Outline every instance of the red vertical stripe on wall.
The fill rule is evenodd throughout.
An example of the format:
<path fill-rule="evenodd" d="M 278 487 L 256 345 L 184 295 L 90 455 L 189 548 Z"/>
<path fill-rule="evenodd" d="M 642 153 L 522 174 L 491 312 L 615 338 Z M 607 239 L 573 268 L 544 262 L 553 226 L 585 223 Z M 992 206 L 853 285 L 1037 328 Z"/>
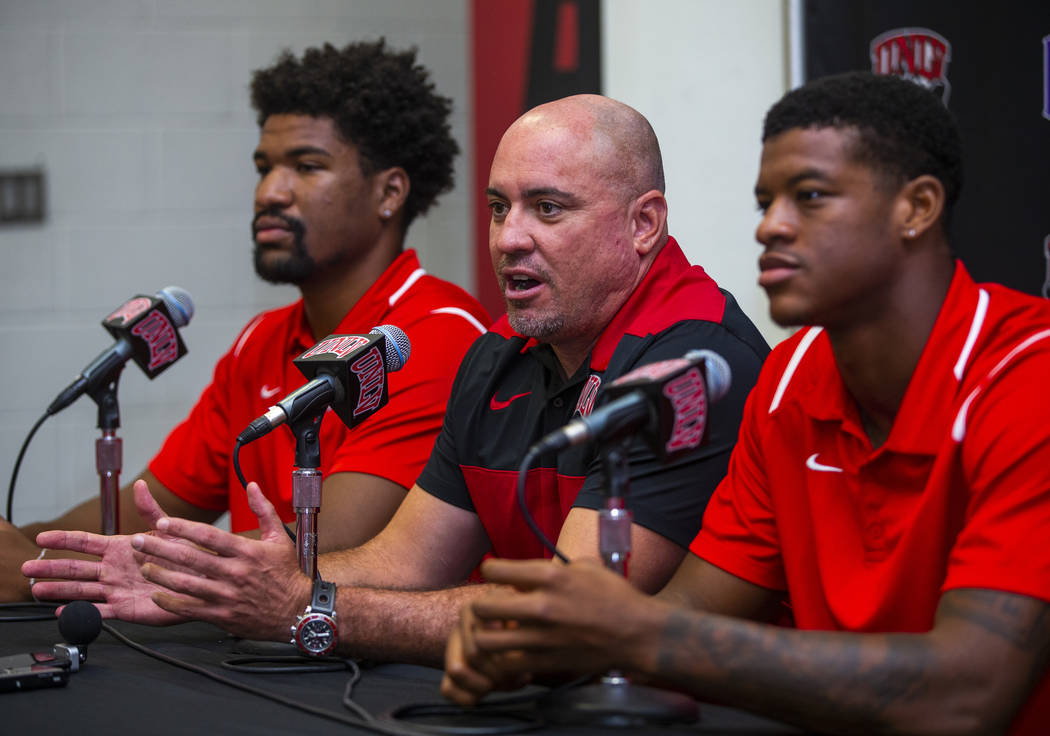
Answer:
<path fill-rule="evenodd" d="M 579 66 L 579 8 L 576 0 L 563 0 L 558 7 L 557 14 L 554 56 L 552 66 L 557 72 L 575 72 Z"/>
<path fill-rule="evenodd" d="M 471 18 L 473 94 L 473 143 L 474 167 L 471 187 L 475 226 L 475 294 L 494 317 L 506 311 L 497 286 L 488 249 L 489 212 L 484 192 L 488 179 L 490 164 L 503 132 L 524 110 L 533 0 L 471 0 Z"/>

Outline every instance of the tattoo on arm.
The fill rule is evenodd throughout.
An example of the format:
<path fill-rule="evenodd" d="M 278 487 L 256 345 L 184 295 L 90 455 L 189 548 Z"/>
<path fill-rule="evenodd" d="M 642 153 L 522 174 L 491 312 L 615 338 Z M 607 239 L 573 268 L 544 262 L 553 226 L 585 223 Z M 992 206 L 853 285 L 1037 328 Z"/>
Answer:
<path fill-rule="evenodd" d="M 1050 606 L 1033 598 L 987 590 L 958 590 L 943 595 L 933 634 L 864 634 L 818 631 L 798 631 L 676 609 L 668 618 L 656 657 L 660 675 L 690 686 L 693 691 L 772 716 L 822 730 L 878 732 L 913 727 L 923 718 L 984 718 L 1006 724 L 1036 682 L 1044 675 L 1050 655 Z M 1013 670 L 1014 678 L 1004 677 L 1003 670 Z"/>
<path fill-rule="evenodd" d="M 1050 657 L 1050 606 L 1027 597 L 984 589 L 960 589 L 947 592 L 942 597 L 937 615 L 938 621 L 956 619 L 975 625 L 1004 640 L 1013 647 L 1028 655 L 1030 663 L 1026 680 L 1027 689 L 1033 687 L 1045 673 Z"/>
<path fill-rule="evenodd" d="M 938 611 L 938 620 L 954 618 L 966 621 L 1001 637 L 1017 648 L 1028 650 L 1039 646 L 1046 647 L 1048 643 L 1046 634 L 1050 617 L 1050 606 L 1031 606 L 1031 600 L 1018 596 L 985 589 L 961 589 L 945 593 Z"/>

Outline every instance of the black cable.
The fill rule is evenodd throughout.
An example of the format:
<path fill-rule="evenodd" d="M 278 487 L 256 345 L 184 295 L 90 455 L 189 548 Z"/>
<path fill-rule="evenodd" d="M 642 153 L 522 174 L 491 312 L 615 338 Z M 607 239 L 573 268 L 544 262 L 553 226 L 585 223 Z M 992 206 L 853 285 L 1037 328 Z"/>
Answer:
<path fill-rule="evenodd" d="M 517 497 L 519 507 L 527 524 L 540 541 L 552 554 L 563 562 L 568 564 L 569 560 L 545 534 L 539 527 L 533 518 L 527 504 L 525 494 L 528 470 L 539 453 L 534 445 L 526 454 L 519 468 L 517 483 Z"/>
<path fill-rule="evenodd" d="M 232 461 L 238 480 L 246 491 L 248 483 L 242 471 L 239 460 L 239 452 L 244 443 L 239 437 L 235 443 L 232 457 Z M 297 542 L 296 534 L 286 526 L 282 525 L 289 537 L 293 542 Z"/>
<path fill-rule="evenodd" d="M 407 722 L 420 732 L 450 736 L 499 736 L 505 734 L 512 734 L 539 729 L 548 724 L 539 713 L 518 712 L 507 710 L 501 710 L 495 706 L 503 704 L 485 702 L 472 708 L 466 708 L 444 703 L 423 703 L 404 706 L 391 712 L 390 718 Z M 463 724 L 444 724 L 413 722 L 411 718 L 424 718 L 434 716 L 443 717 L 456 716 L 506 719 L 510 721 L 497 726 L 491 723 Z"/>
<path fill-rule="evenodd" d="M 30 612 L 25 614 L 9 616 L 7 615 L 0 615 L 0 623 L 7 622 L 21 622 L 51 620 L 58 620 L 55 614 L 58 604 L 27 602 L 14 602 L 12 603 L 0 603 L 0 611 L 26 609 L 41 609 L 36 613 Z"/>
<path fill-rule="evenodd" d="M 399 720 L 408 720 L 414 717 L 441 716 L 500 716 L 517 719 L 517 723 L 512 723 L 501 726 L 487 726 L 479 724 L 475 726 L 426 724 L 414 723 L 415 727 L 430 733 L 453 736 L 471 734 L 508 734 L 538 729 L 548 725 L 539 711 L 530 712 L 507 710 L 513 706 L 533 704 L 548 696 L 555 696 L 565 690 L 575 688 L 590 681 L 594 676 L 586 675 L 562 684 L 551 690 L 496 698 L 489 698 L 472 707 L 464 707 L 449 703 L 421 703 L 402 706 L 390 712 L 387 717 Z"/>
<path fill-rule="evenodd" d="M 239 463 L 239 453 L 242 446 L 242 441 L 238 438 L 233 451 L 232 460 L 235 472 L 243 488 L 246 490 L 247 486 L 247 482 Z"/>
<path fill-rule="evenodd" d="M 344 707 L 350 710 L 361 719 L 366 722 L 373 722 L 376 718 L 362 706 L 352 699 L 353 688 L 361 678 L 362 675 L 360 667 L 355 665 L 345 687 L 341 701 Z"/>
<path fill-rule="evenodd" d="M 134 641 L 107 622 L 102 622 L 102 629 L 125 645 L 147 656 L 202 676 L 219 683 L 291 708 L 337 722 L 389 736 L 420 736 L 424 734 L 444 734 L 451 736 L 491 735 L 496 736 L 537 729 L 546 724 L 539 713 L 516 713 L 504 709 L 511 705 L 527 704 L 542 697 L 543 693 L 514 696 L 497 700 L 488 700 L 472 708 L 439 703 L 423 703 L 400 707 L 387 716 L 389 723 L 378 719 L 352 698 L 353 689 L 363 676 L 357 663 L 351 659 L 338 660 L 338 669 L 347 668 L 351 672 L 342 697 L 342 704 L 357 717 L 351 717 L 299 702 L 290 698 L 236 681 L 198 665 L 167 655 Z M 515 719 L 515 723 L 498 726 L 469 725 L 397 724 L 398 719 L 429 715 L 500 716 Z M 268 670 L 234 667 L 230 667 L 224 661 L 221 665 L 233 670 L 270 674 Z M 305 659 L 297 657 L 269 657 L 270 660 Z M 268 658 L 243 657 L 226 661 L 256 659 L 262 660 Z M 325 658 L 325 664 L 331 664 L 335 658 Z M 294 669 L 282 669 L 283 674 Z"/>
<path fill-rule="evenodd" d="M 351 660 L 334 657 L 307 657 L 296 655 L 244 655 L 230 658 L 221 662 L 221 666 L 230 670 L 255 674 L 305 674 L 338 671 L 345 669 L 358 670 L 357 664 Z"/>
<path fill-rule="evenodd" d="M 26 437 L 20 450 L 13 468 L 8 490 L 6 506 L 6 520 L 13 524 L 12 514 L 14 491 L 17 477 L 19 469 L 30 442 L 35 434 L 43 423 L 51 414 L 45 413 L 36 422 Z"/>
<path fill-rule="evenodd" d="M 103 623 L 102 629 L 127 646 L 147 656 L 205 677 L 214 681 L 285 706 L 337 722 L 391 736 L 420 736 L 420 732 L 378 722 L 373 718 L 369 720 L 348 717 L 336 712 L 308 705 L 276 693 L 269 692 L 234 680 L 200 666 L 164 654 L 132 640 L 108 623 Z M 358 669 L 357 678 L 361 675 Z M 356 682 L 352 675 L 351 681 Z"/>

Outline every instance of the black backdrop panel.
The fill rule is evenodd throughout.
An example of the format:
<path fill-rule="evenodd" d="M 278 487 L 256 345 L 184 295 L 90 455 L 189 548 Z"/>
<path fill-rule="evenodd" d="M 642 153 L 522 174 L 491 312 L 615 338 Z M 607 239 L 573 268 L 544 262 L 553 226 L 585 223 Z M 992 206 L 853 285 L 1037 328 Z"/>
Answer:
<path fill-rule="evenodd" d="M 805 0 L 804 22 L 806 79 L 857 69 L 873 70 L 870 45 L 879 36 L 898 29 L 927 29 L 948 42 L 944 74 L 949 86 L 948 105 L 958 120 L 964 143 L 965 186 L 955 212 L 952 234 L 956 251 L 978 281 L 996 281 L 1029 293 L 1046 295 L 1050 272 L 1047 250 L 1050 231 L 1050 112 L 1047 99 L 1050 74 L 1047 46 L 1050 42 L 1050 1 L 992 3 L 962 0 Z M 925 58 L 935 70 L 939 54 L 934 42 Z M 896 64 L 897 70 L 908 71 L 905 64 Z"/>

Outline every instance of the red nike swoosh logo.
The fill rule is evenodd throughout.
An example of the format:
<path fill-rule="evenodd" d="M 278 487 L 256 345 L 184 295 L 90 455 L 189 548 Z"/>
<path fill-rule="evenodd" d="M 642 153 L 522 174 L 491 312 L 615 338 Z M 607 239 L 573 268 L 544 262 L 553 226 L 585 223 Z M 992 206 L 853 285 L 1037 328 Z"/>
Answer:
<path fill-rule="evenodd" d="M 531 394 L 531 390 L 530 392 L 521 393 L 513 396 L 504 402 L 497 399 L 495 394 L 491 397 L 490 406 L 491 410 L 496 411 L 507 408 L 511 403 L 517 399 Z"/>

